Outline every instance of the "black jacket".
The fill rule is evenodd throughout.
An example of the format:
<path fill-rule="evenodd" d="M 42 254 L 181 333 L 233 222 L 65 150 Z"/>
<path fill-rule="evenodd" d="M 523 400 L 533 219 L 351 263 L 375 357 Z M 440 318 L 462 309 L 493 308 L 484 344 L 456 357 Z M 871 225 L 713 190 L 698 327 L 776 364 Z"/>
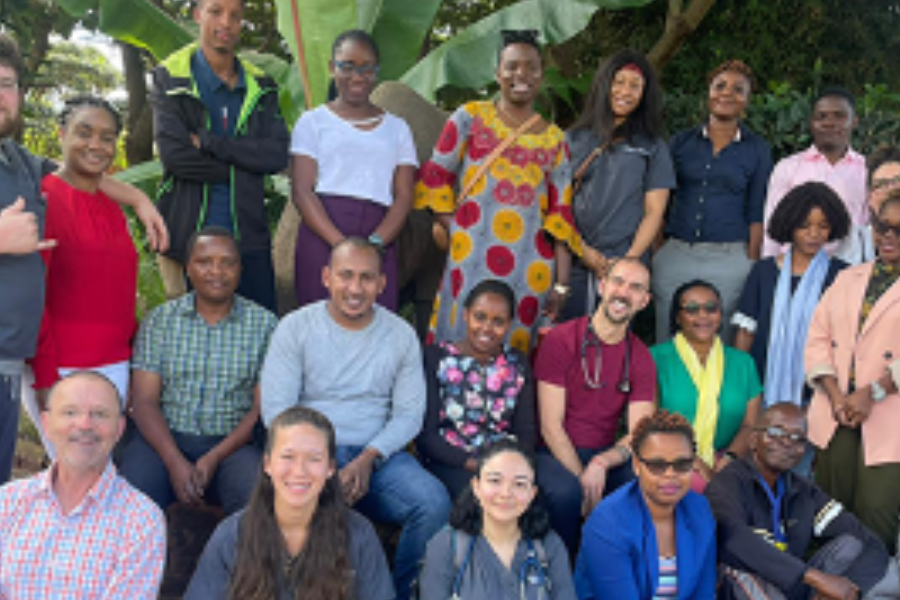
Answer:
<path fill-rule="evenodd" d="M 289 135 L 278 105 L 278 88 L 274 81 L 252 65 L 242 61 L 247 89 L 233 138 L 213 134 L 208 130 L 209 115 L 199 96 L 191 71 L 190 60 L 199 47 L 194 43 L 175 53 L 154 70 L 151 97 L 154 113 L 155 138 L 164 173 L 158 200 L 158 207 L 169 228 L 171 241 L 167 256 L 185 263 L 186 245 L 191 234 L 202 226 L 206 211 L 210 184 L 230 182 L 234 234 L 242 251 L 267 250 L 271 245 L 264 195 L 264 176 L 282 171 L 287 167 Z M 200 138 L 200 149 L 191 143 L 191 132 Z"/>
<path fill-rule="evenodd" d="M 761 577 L 786 592 L 800 584 L 808 566 L 804 559 L 813 540 L 825 542 L 846 533 L 860 540 L 865 548 L 846 575 L 865 593 L 884 576 L 890 558 L 882 542 L 838 502 L 808 480 L 791 472 L 784 474 L 786 485 L 781 516 L 787 541 L 786 551 L 779 550 L 773 543 L 771 503 L 758 477 L 758 471 L 750 458 L 731 463 L 712 479 L 705 492 L 718 524 L 719 562 Z"/>

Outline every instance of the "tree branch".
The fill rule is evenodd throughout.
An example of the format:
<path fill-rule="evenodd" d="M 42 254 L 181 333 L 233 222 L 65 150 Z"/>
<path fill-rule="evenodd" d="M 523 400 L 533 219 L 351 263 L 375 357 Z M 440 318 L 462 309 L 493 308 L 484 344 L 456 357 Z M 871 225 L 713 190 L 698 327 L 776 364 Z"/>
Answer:
<path fill-rule="evenodd" d="M 669 0 L 665 26 L 663 34 L 648 54 L 648 59 L 660 72 L 668 64 L 685 42 L 696 30 L 708 12 L 715 4 L 717 0 L 691 0 L 685 10 L 683 0 Z"/>

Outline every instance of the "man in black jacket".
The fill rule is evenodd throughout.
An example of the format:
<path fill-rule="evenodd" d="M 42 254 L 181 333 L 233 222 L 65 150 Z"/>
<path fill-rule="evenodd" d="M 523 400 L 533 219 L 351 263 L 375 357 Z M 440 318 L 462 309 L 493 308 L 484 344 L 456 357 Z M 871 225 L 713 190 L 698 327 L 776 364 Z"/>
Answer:
<path fill-rule="evenodd" d="M 165 172 L 160 193 L 159 208 L 166 220 L 173 242 L 167 256 L 183 270 L 187 241 L 193 232 L 207 225 L 223 226 L 232 232 L 241 250 L 243 271 L 238 293 L 275 312 L 276 306 L 270 235 L 265 207 L 264 177 L 285 170 L 288 157 L 288 132 L 278 106 L 278 90 L 274 81 L 252 65 L 237 58 L 235 53 L 243 19 L 243 0 L 199 0 L 193 14 L 200 28 L 200 41 L 173 54 L 154 70 L 152 99 L 156 141 Z"/>
<path fill-rule="evenodd" d="M 718 523 L 719 539 L 719 557 L 723 573 L 719 590 L 719 599 L 754 599 L 761 598 L 798 600 L 812 598 L 851 600 L 858 598 L 900 598 L 900 579 L 896 565 L 878 538 L 838 503 L 809 481 L 791 471 L 803 455 L 806 444 L 806 421 L 802 409 L 792 404 L 777 404 L 763 412 L 751 436 L 751 454 L 747 459 L 731 463 L 709 483 L 706 493 Z M 810 560 L 805 560 L 813 542 L 824 545 Z"/>

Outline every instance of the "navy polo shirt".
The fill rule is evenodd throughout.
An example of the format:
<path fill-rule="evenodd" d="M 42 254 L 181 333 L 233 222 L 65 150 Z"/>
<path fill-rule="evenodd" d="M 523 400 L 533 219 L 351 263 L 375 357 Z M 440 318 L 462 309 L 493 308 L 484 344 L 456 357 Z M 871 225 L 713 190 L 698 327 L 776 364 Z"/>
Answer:
<path fill-rule="evenodd" d="M 233 137 L 246 92 L 245 74 L 241 62 L 235 59 L 235 67 L 238 79 L 234 89 L 229 89 L 226 83 L 215 74 L 205 57 L 201 49 L 191 57 L 191 69 L 202 102 L 207 110 L 209 117 L 209 132 L 215 135 Z M 209 192 L 206 215 L 204 224 L 221 226 L 233 231 L 233 223 L 231 211 L 231 192 L 229 183 L 218 183 L 209 186 Z"/>
<path fill-rule="evenodd" d="M 762 222 L 768 181 L 772 165 L 770 146 L 766 141 L 741 124 L 734 140 L 715 154 L 705 126 L 681 132 L 674 137 L 670 145 L 677 178 L 677 187 L 672 198 L 666 231 L 667 235 L 690 243 L 710 242 L 723 243 L 749 241 L 749 225 Z"/>

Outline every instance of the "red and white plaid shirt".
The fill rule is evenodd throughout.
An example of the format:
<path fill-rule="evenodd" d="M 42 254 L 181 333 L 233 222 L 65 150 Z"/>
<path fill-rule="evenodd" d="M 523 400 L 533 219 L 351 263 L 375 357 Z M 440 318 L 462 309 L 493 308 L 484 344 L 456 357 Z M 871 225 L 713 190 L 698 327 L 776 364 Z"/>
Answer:
<path fill-rule="evenodd" d="M 52 488 L 52 468 L 32 478 L 12 482 L 0 488 L 0 600 L 156 600 L 163 573 L 166 545 L 165 517 L 155 504 L 117 475 L 115 467 L 110 463 L 79 505 L 69 515 L 65 515 Z"/>

